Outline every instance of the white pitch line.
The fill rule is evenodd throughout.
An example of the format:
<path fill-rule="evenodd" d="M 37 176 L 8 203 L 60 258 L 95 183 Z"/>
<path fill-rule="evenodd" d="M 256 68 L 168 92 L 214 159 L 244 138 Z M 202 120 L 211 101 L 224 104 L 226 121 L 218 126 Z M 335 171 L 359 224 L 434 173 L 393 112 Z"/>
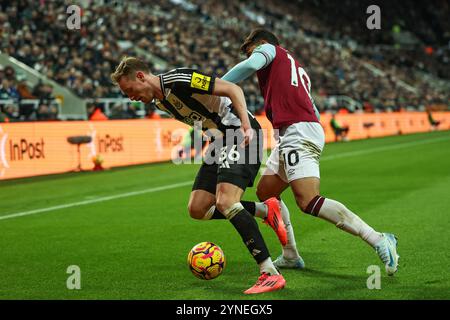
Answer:
<path fill-rule="evenodd" d="M 413 146 L 435 142 L 441 141 L 450 140 L 450 136 L 446 137 L 443 137 L 431 139 L 415 141 L 380 147 L 369 149 L 364 150 L 341 153 L 333 155 L 322 157 L 321 160 L 331 160 L 335 159 L 348 157 L 373 153 L 381 151 L 395 150 L 408 147 Z"/>
<path fill-rule="evenodd" d="M 112 200 L 138 195 L 149 193 L 152 193 L 189 185 L 193 183 L 192 181 L 183 182 L 159 187 L 146 189 L 138 191 L 131 192 L 109 196 L 88 200 L 66 204 L 44 208 L 38 209 L 22 212 L 11 214 L 3 216 L 0 216 L 0 220 L 10 219 L 13 218 L 30 215 L 62 209 L 85 205 Z"/>
<path fill-rule="evenodd" d="M 192 181 L 186 181 L 184 182 L 148 189 L 109 196 L 88 200 L 39 209 L 16 213 L 0 216 L 0 220 L 4 220 L 18 217 L 25 216 L 62 209 L 78 206 L 86 205 L 101 202 L 143 194 L 167 190 L 189 185 L 193 183 Z M 438 138 L 424 140 L 415 141 L 382 147 L 357 151 L 347 152 L 323 157 L 321 160 L 329 160 L 373 153 L 381 151 L 394 150 L 402 148 L 435 142 L 439 141 L 450 140 L 450 137 L 442 137 Z"/>

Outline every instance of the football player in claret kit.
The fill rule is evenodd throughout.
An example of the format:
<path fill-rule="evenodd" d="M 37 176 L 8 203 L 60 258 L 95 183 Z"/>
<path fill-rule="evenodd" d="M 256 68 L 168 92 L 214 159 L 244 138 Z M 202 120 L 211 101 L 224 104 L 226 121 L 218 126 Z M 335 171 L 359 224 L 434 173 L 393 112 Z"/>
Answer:
<path fill-rule="evenodd" d="M 235 83 L 240 82 L 256 72 L 261 92 L 264 98 L 264 106 L 267 117 L 278 132 L 277 143 L 267 162 L 267 168 L 257 186 L 257 195 L 261 201 L 273 197 L 279 197 L 286 188 L 291 187 L 298 206 L 304 212 L 332 223 L 342 230 L 359 237 L 373 247 L 384 264 L 388 275 L 393 275 L 398 269 L 397 239 L 393 234 L 377 232 L 343 204 L 320 195 L 319 159 L 325 144 L 325 134 L 319 121 L 320 117 L 311 94 L 311 82 L 306 72 L 290 52 L 280 46 L 278 38 L 272 33 L 264 29 L 255 29 L 244 41 L 241 50 L 248 58 L 232 68 L 222 79 Z M 287 229 L 288 243 L 283 248 L 283 253 L 273 263 L 280 268 L 304 268 L 304 262 L 298 253 L 287 207 L 282 203 L 282 215 Z"/>
<path fill-rule="evenodd" d="M 180 68 L 161 75 L 153 75 L 146 64 L 137 58 L 125 57 L 117 67 L 111 78 L 131 100 L 139 100 L 147 104 L 155 98 L 157 107 L 171 115 L 176 119 L 192 126 L 200 123 L 203 130 L 219 132 L 210 145 L 218 152 L 211 152 L 200 168 L 195 180 L 190 197 L 188 208 L 191 216 L 196 219 L 206 220 L 227 218 L 239 233 L 244 243 L 260 267 L 261 275 L 254 286 L 244 292 L 248 294 L 259 293 L 281 289 L 285 286 L 285 280 L 274 266 L 266 245 L 253 216 L 264 217 L 266 223 L 274 229 L 281 243 L 286 244 L 287 240 L 286 230 L 280 212 L 280 202 L 275 198 L 268 199 L 263 203 L 241 201 L 242 195 L 247 187 L 251 187 L 260 167 L 262 152 L 260 140 L 262 132 L 259 123 L 248 111 L 242 89 L 234 84 L 188 68 Z M 228 139 L 229 131 L 239 134 Z M 235 139 L 240 134 L 241 140 Z"/>

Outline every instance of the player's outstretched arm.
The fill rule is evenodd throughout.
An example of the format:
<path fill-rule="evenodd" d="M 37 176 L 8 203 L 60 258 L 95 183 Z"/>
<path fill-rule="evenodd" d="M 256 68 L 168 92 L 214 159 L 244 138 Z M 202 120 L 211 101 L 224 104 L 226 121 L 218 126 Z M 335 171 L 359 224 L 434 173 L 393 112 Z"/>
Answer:
<path fill-rule="evenodd" d="M 223 76 L 222 79 L 228 81 L 235 83 L 241 82 L 263 67 L 266 62 L 265 56 L 258 54 L 251 56 L 247 59 L 241 62 L 236 65 Z"/>

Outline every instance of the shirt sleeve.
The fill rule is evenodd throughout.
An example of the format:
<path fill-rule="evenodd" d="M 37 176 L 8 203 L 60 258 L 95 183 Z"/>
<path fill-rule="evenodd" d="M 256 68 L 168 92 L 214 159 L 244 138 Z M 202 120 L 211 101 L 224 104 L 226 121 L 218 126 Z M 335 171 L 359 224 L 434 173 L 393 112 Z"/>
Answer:
<path fill-rule="evenodd" d="M 161 83 L 163 92 L 165 88 L 183 88 L 188 89 L 194 93 L 207 94 L 212 94 L 214 89 L 215 81 L 215 77 L 211 75 L 206 74 L 197 70 L 187 69 L 177 69 L 161 76 Z"/>
<path fill-rule="evenodd" d="M 201 72 L 193 70 L 191 78 L 190 87 L 190 88 L 193 92 L 203 94 L 212 94 L 214 90 L 215 81 L 215 77 L 214 76 L 205 74 Z"/>
<path fill-rule="evenodd" d="M 250 57 L 236 65 L 223 76 L 222 79 L 228 81 L 235 83 L 242 81 L 247 78 L 255 72 L 268 66 L 273 60 L 275 58 L 276 52 L 275 46 L 271 44 L 264 44 L 254 49 L 254 50 Z"/>
<path fill-rule="evenodd" d="M 266 44 L 261 45 L 254 49 L 252 55 L 256 54 L 260 54 L 264 56 L 266 61 L 265 65 L 261 68 L 264 68 L 268 66 L 274 59 L 276 55 L 276 49 L 274 45 L 266 43 Z"/>

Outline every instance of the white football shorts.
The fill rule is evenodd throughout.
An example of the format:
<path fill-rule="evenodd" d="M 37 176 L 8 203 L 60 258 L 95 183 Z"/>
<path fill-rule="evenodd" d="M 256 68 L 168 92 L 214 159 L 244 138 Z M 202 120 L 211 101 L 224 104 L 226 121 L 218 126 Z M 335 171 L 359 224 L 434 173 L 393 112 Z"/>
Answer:
<path fill-rule="evenodd" d="M 313 122 L 298 122 L 280 130 L 278 141 L 275 147 L 272 151 L 266 163 L 267 168 L 273 172 L 279 175 L 282 180 L 288 183 L 301 178 L 312 177 L 320 178 L 319 162 L 325 143 L 325 136 L 323 128 L 319 123 Z"/>

